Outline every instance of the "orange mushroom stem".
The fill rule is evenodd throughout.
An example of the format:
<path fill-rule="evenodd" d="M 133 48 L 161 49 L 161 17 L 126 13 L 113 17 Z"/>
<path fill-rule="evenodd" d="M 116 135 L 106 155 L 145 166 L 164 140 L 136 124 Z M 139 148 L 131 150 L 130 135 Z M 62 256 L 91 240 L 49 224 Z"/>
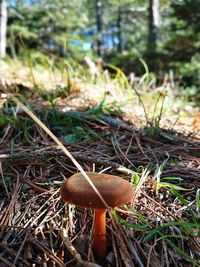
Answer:
<path fill-rule="evenodd" d="M 95 215 L 94 222 L 94 250 L 96 254 L 99 258 L 101 258 L 105 257 L 106 253 L 106 209 L 95 209 L 94 211 Z"/>

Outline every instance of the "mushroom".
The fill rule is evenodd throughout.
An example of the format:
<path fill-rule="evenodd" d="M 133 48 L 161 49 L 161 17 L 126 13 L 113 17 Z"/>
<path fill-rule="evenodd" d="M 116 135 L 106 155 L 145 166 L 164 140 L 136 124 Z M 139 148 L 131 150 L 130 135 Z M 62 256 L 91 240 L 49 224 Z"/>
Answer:
<path fill-rule="evenodd" d="M 134 195 L 134 192 L 129 182 L 117 176 L 105 174 L 106 173 L 97 173 L 87 172 L 86 174 L 88 175 L 91 181 L 101 195 L 105 202 L 104 204 L 92 187 L 81 173 L 77 173 L 72 176 L 67 180 L 64 183 L 61 189 L 61 199 L 65 202 L 71 203 L 83 208 L 89 208 L 94 209 L 94 250 L 98 258 L 103 258 L 106 253 L 106 210 L 108 207 L 113 208 L 127 203 L 131 201 Z M 105 205 L 106 202 L 107 208 Z"/>

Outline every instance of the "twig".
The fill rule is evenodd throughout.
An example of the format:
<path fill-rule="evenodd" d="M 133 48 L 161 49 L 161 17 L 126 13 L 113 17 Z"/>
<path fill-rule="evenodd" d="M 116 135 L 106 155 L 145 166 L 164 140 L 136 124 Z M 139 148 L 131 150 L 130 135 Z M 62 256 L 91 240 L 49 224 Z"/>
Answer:
<path fill-rule="evenodd" d="M 51 250 L 44 245 L 43 245 L 36 240 L 37 239 L 31 238 L 29 239 L 28 240 L 28 241 L 34 244 L 46 254 L 50 257 L 48 258 L 50 258 L 58 264 L 59 266 L 64 267 L 65 265 Z"/>
<path fill-rule="evenodd" d="M 60 231 L 60 233 L 62 240 L 69 251 L 76 261 L 78 265 L 78 266 L 83 267 L 101 267 L 100 265 L 90 262 L 82 260 L 81 256 L 69 240 L 68 237 L 67 232 L 63 227 Z"/>
<path fill-rule="evenodd" d="M 4 177 L 3 173 L 2 164 L 0 160 L 0 173 L 3 181 L 4 187 L 5 188 L 8 199 L 10 199 L 9 193 L 8 190 Z"/>
<path fill-rule="evenodd" d="M 7 260 L 1 256 L 0 257 L 0 261 L 1 261 L 7 265 L 8 266 L 13 267 L 17 267 L 15 265 L 11 263 Z"/>
<path fill-rule="evenodd" d="M 148 195 L 143 192 L 140 193 L 143 195 L 151 201 L 162 209 L 167 213 L 173 218 L 177 221 L 180 220 L 168 210 L 164 208 L 161 204 L 156 201 Z"/>
<path fill-rule="evenodd" d="M 109 227 L 113 234 L 116 238 L 116 241 L 118 245 L 119 254 L 120 254 L 125 266 L 128 267 L 133 267 L 136 265 L 133 262 L 132 258 L 128 250 L 127 251 L 126 243 L 123 242 L 127 240 L 123 240 L 123 238 L 121 234 L 122 230 L 120 229 L 120 225 L 115 221 L 114 221 L 111 216 L 112 227 Z"/>
<path fill-rule="evenodd" d="M 21 252 L 24 246 L 28 236 L 27 232 L 26 235 L 18 251 L 14 260 L 13 264 L 16 265 L 17 262 L 19 258 Z"/>
<path fill-rule="evenodd" d="M 22 159 L 27 159 L 38 157 L 36 158 L 51 157 L 57 157 L 64 156 L 64 153 L 61 151 L 57 149 L 55 149 L 55 150 L 39 152 L 38 151 L 32 152 L 22 152 L 15 154 L 1 154 L 0 157 L 1 160 L 7 162 L 4 160 L 10 160 L 14 161 L 15 159 L 16 161 L 18 160 L 22 161 Z M 121 166 L 119 164 L 108 160 L 100 159 L 95 158 L 97 157 L 85 155 L 80 153 L 81 152 L 71 152 L 71 153 L 76 159 L 88 162 L 93 162 L 99 165 L 107 166 L 111 167 L 110 166 L 114 169 L 116 169 Z M 15 162 L 11 162 L 14 164 L 15 164 Z M 16 162 L 17 164 L 20 162 Z M 23 163 L 24 165 L 24 160 Z"/>
<path fill-rule="evenodd" d="M 29 185 L 35 189 L 35 191 L 37 191 L 41 193 L 47 193 L 51 191 L 46 189 L 45 189 L 38 186 L 32 181 L 28 179 L 24 178 L 21 178 L 21 181 Z"/>
<path fill-rule="evenodd" d="M 8 246 L 1 243 L 0 244 L 1 249 L 2 248 L 11 254 L 11 255 L 16 256 L 17 254 L 14 250 L 9 248 Z M 22 261 L 24 265 L 28 266 L 32 265 L 30 263 L 23 258 L 21 257 L 23 256 L 19 256 L 20 261 Z"/>

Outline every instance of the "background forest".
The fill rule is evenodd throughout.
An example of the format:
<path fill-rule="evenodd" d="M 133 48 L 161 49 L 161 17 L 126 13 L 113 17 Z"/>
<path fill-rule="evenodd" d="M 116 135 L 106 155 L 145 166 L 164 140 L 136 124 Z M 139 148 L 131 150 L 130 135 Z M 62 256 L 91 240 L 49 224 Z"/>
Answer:
<path fill-rule="evenodd" d="M 1 12 L 6 18 L 6 3 L 7 5 L 7 38 L 6 49 L 7 55 L 13 58 L 22 58 L 27 50 L 31 53 L 36 63 L 41 63 L 45 61 L 45 57 L 61 57 L 71 64 L 72 62 L 81 63 L 86 54 L 93 58 L 101 57 L 104 61 L 119 67 L 127 74 L 134 73 L 136 76 L 144 74 L 144 68 L 139 62 L 140 57 L 146 62 L 151 72 L 155 73 L 158 81 L 162 81 L 166 74 L 181 88 L 185 88 L 189 95 L 194 96 L 196 100 L 199 100 L 200 71 L 200 17 L 199 0 L 147 0 L 143 1 L 137 0 L 133 1 L 121 0 L 75 0 L 67 1 L 61 0 L 11 1 L 1 0 Z M 1 43 L 3 42 L 3 31 L 5 32 L 2 25 L 4 19 L 1 19 Z M 1 54 L 4 57 L 4 49 L 1 44 Z"/>

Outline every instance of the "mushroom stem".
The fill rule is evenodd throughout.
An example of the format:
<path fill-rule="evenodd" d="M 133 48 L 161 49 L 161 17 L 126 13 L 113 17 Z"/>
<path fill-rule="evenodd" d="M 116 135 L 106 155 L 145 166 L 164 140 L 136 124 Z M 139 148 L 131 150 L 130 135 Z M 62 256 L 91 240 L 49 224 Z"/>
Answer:
<path fill-rule="evenodd" d="M 106 251 L 106 209 L 95 209 L 94 211 L 95 215 L 94 222 L 94 250 L 97 256 L 97 257 L 101 258 L 105 257 Z"/>

